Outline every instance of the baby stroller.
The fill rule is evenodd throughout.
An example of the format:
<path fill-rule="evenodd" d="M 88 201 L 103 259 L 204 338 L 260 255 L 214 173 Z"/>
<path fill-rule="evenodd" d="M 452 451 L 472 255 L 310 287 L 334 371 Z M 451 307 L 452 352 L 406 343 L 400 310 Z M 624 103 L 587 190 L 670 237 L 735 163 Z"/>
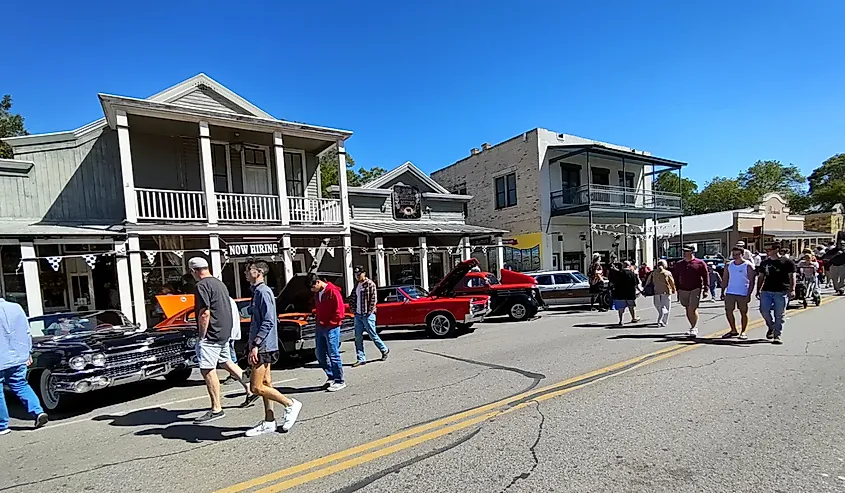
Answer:
<path fill-rule="evenodd" d="M 811 299 L 816 306 L 820 306 L 821 298 L 818 288 L 817 280 L 815 276 L 808 276 L 799 272 L 796 284 L 796 288 L 795 299 L 800 301 L 805 309 L 808 307 L 808 300 Z"/>

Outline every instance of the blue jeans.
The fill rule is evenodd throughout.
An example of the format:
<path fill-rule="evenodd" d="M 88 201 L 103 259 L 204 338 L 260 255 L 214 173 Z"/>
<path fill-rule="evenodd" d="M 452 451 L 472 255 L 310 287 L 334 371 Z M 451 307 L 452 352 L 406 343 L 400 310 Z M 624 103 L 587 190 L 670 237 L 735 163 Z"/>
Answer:
<path fill-rule="evenodd" d="M 8 429 L 9 415 L 3 391 L 2 391 L 4 383 L 8 385 L 26 407 L 28 413 L 34 418 L 44 412 L 38 398 L 26 379 L 27 367 L 25 364 L 0 370 L 0 430 Z"/>
<path fill-rule="evenodd" d="M 355 344 L 357 356 L 357 361 L 362 362 L 366 362 L 366 357 L 364 347 L 363 335 L 366 330 L 369 337 L 382 354 L 388 353 L 388 349 L 376 331 L 376 314 L 365 315 L 356 313 L 354 317 Z"/>
<path fill-rule="evenodd" d="M 321 367 L 325 372 L 329 380 L 339 383 L 344 383 L 342 362 L 339 349 L 340 345 L 340 326 L 326 329 L 317 324 L 315 336 L 316 356 Z"/>
<path fill-rule="evenodd" d="M 762 291 L 760 295 L 760 310 L 769 330 L 773 331 L 775 336 L 780 336 L 782 332 L 783 326 L 784 314 L 788 303 L 789 293 L 779 292 Z"/>

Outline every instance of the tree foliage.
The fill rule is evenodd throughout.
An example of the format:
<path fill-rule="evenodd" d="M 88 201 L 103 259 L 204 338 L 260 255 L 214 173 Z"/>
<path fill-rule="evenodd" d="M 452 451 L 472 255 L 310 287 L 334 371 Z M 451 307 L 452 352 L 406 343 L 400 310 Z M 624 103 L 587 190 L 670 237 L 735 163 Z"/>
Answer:
<path fill-rule="evenodd" d="M 0 101 L 0 139 L 8 137 L 14 137 L 28 134 L 24 126 L 24 118 L 19 114 L 15 114 L 11 112 L 12 104 L 12 97 L 6 93 Z M 4 142 L 0 141 L 0 158 L 5 158 L 9 159 L 13 157 L 12 147 Z"/>
<path fill-rule="evenodd" d="M 698 185 L 692 180 L 688 178 L 679 178 L 675 173 L 666 172 L 659 174 L 653 185 L 654 191 L 680 194 L 683 200 L 684 210 L 686 214 L 695 214 L 695 201 L 698 191 Z"/>
<path fill-rule="evenodd" d="M 742 186 L 739 179 L 734 179 L 723 177 L 716 177 L 708 183 L 694 199 L 694 205 L 695 213 L 701 214 L 750 207 L 759 202 L 756 192 L 747 189 Z"/>
<path fill-rule="evenodd" d="M 809 199 L 810 205 L 815 206 L 820 210 L 829 211 L 837 204 L 845 204 L 845 153 L 841 153 L 833 156 L 823 162 L 821 166 L 813 171 L 808 178 L 809 184 Z"/>
<path fill-rule="evenodd" d="M 329 187 L 339 184 L 338 177 L 338 156 L 336 151 L 332 150 L 324 154 L 320 160 L 321 182 L 323 197 L 330 196 Z M 349 186 L 360 186 L 379 177 L 387 171 L 379 167 L 375 167 L 368 169 L 361 167 L 356 170 L 354 160 L 348 153 L 346 157 L 347 165 L 347 182 Z"/>

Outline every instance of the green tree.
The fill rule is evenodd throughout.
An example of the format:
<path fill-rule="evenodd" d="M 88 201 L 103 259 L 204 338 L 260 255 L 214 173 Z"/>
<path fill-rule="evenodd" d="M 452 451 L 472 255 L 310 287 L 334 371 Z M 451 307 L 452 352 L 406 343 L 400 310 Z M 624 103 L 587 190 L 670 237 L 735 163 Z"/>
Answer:
<path fill-rule="evenodd" d="M 338 185 L 338 159 L 337 152 L 333 150 L 324 154 L 320 159 L 321 183 L 323 196 L 326 197 L 330 195 L 329 188 L 334 185 Z M 386 172 L 384 168 L 376 167 L 368 169 L 361 167 L 355 171 L 355 160 L 347 153 L 347 182 L 349 186 L 359 186 L 364 184 L 377 178 Z"/>
<path fill-rule="evenodd" d="M 753 194 L 758 202 L 766 193 L 776 192 L 784 196 L 791 208 L 796 211 L 806 208 L 807 203 L 806 196 L 806 177 L 802 175 L 798 167 L 792 164 L 786 165 L 778 161 L 767 160 L 756 162 L 738 176 L 739 185 Z"/>
<path fill-rule="evenodd" d="M 829 211 L 837 204 L 845 204 L 845 153 L 840 153 L 833 156 L 823 162 L 821 166 L 813 171 L 808 178 L 809 184 L 809 202 L 820 209 L 825 211 Z"/>
<path fill-rule="evenodd" d="M 722 177 L 716 177 L 706 185 L 698 195 L 695 201 L 696 213 L 700 214 L 730 210 L 750 207 L 760 201 L 756 193 L 745 188 L 741 185 L 739 179 L 733 179 Z"/>
<path fill-rule="evenodd" d="M 688 178 L 678 178 L 677 174 L 669 172 L 664 172 L 659 175 L 653 184 L 654 191 L 670 193 L 680 194 L 683 200 L 684 210 L 685 214 L 695 214 L 697 194 L 698 194 L 698 185 L 692 180 Z"/>
<path fill-rule="evenodd" d="M 14 137 L 28 134 L 24 126 L 24 118 L 19 114 L 14 114 L 11 112 L 12 104 L 12 97 L 6 93 L 0 101 L 0 139 L 8 137 Z M 5 158 L 9 159 L 13 158 L 12 148 L 7 143 L 0 141 L 0 158 Z"/>

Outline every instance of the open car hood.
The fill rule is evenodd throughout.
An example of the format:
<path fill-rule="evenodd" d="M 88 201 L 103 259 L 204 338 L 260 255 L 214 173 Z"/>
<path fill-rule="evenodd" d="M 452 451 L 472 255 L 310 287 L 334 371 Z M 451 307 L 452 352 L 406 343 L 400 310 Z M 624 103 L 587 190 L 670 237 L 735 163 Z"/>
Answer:
<path fill-rule="evenodd" d="M 180 313 L 189 309 L 193 309 L 194 305 L 194 295 L 190 294 L 182 294 L 174 295 L 157 295 L 156 299 L 164 312 L 165 318 L 170 318 Z"/>
<path fill-rule="evenodd" d="M 517 284 L 522 285 L 526 285 L 536 286 L 536 280 L 531 276 L 518 272 L 505 269 L 502 269 L 500 273 L 500 282 L 504 285 L 513 285 Z"/>
<path fill-rule="evenodd" d="M 479 265 L 478 260 L 473 258 L 460 262 L 457 266 L 456 266 L 435 286 L 428 292 L 432 297 L 441 296 L 453 290 L 460 280 L 462 280 L 471 269 Z"/>

